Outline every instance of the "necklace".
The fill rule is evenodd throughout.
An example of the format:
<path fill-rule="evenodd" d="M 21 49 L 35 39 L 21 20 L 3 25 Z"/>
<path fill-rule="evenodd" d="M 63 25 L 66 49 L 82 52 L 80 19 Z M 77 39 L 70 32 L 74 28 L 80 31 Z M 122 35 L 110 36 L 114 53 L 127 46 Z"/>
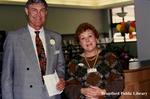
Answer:
<path fill-rule="evenodd" d="M 94 56 L 94 58 L 92 58 L 91 60 L 94 60 L 95 59 L 94 63 L 92 67 L 90 66 L 89 62 L 87 61 L 87 57 L 84 55 L 85 60 L 89 68 L 94 68 L 96 64 L 98 58 L 98 49 L 97 49 L 96 56 Z M 96 58 L 96 59 L 95 58 Z"/>
<path fill-rule="evenodd" d="M 96 59 L 97 55 L 94 56 L 87 59 L 87 60 L 92 61 Z"/>

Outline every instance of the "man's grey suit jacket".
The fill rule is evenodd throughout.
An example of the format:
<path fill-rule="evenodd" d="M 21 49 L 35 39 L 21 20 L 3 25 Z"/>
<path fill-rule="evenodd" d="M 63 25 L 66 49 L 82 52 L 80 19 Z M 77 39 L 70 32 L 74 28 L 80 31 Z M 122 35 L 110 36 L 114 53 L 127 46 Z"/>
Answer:
<path fill-rule="evenodd" d="M 60 95 L 55 96 L 53 97 L 49 97 L 45 86 L 42 81 L 41 77 L 41 73 L 38 65 L 38 61 L 36 56 L 31 37 L 27 26 L 16 31 L 10 32 L 8 34 L 5 41 L 4 46 L 3 62 L 2 73 L 2 77 L 1 81 L 2 87 L 2 99 L 60 99 Z M 61 36 L 57 33 L 49 31 L 45 30 L 44 28 L 45 33 L 47 56 L 47 61 L 46 74 L 51 74 L 55 72 L 55 69 L 57 72 L 59 77 L 64 77 L 64 60 L 61 43 Z M 50 43 L 51 38 L 52 39 L 56 41 L 54 45 Z"/>

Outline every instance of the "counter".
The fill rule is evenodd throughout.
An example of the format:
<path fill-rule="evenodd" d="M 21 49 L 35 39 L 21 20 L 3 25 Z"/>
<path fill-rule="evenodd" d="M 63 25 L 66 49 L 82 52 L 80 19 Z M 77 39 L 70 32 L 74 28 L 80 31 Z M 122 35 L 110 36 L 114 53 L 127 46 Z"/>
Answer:
<path fill-rule="evenodd" d="M 124 71 L 125 83 L 125 87 L 124 91 L 120 93 L 121 95 L 122 96 L 118 99 L 150 99 L 150 66 L 143 66 L 137 69 L 125 70 Z"/>

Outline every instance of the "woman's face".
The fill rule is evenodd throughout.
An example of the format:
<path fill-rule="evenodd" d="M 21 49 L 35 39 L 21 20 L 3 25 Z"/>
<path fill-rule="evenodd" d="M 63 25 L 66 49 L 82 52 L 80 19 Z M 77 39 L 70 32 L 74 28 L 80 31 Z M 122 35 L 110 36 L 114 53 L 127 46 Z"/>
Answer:
<path fill-rule="evenodd" d="M 95 50 L 96 48 L 96 42 L 97 40 L 92 30 L 85 30 L 87 31 L 83 32 L 79 35 L 79 43 L 84 50 L 85 51 L 90 52 Z"/>

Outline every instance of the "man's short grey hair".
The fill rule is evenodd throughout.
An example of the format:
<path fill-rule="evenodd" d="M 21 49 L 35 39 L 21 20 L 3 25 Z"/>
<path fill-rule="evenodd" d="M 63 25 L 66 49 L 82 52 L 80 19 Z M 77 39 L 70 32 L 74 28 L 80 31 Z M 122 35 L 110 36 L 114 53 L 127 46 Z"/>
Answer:
<path fill-rule="evenodd" d="M 45 8 L 48 9 L 48 5 L 46 1 L 44 0 L 28 0 L 26 3 L 25 7 L 27 7 L 32 4 L 35 3 L 40 3 L 44 4 Z"/>

